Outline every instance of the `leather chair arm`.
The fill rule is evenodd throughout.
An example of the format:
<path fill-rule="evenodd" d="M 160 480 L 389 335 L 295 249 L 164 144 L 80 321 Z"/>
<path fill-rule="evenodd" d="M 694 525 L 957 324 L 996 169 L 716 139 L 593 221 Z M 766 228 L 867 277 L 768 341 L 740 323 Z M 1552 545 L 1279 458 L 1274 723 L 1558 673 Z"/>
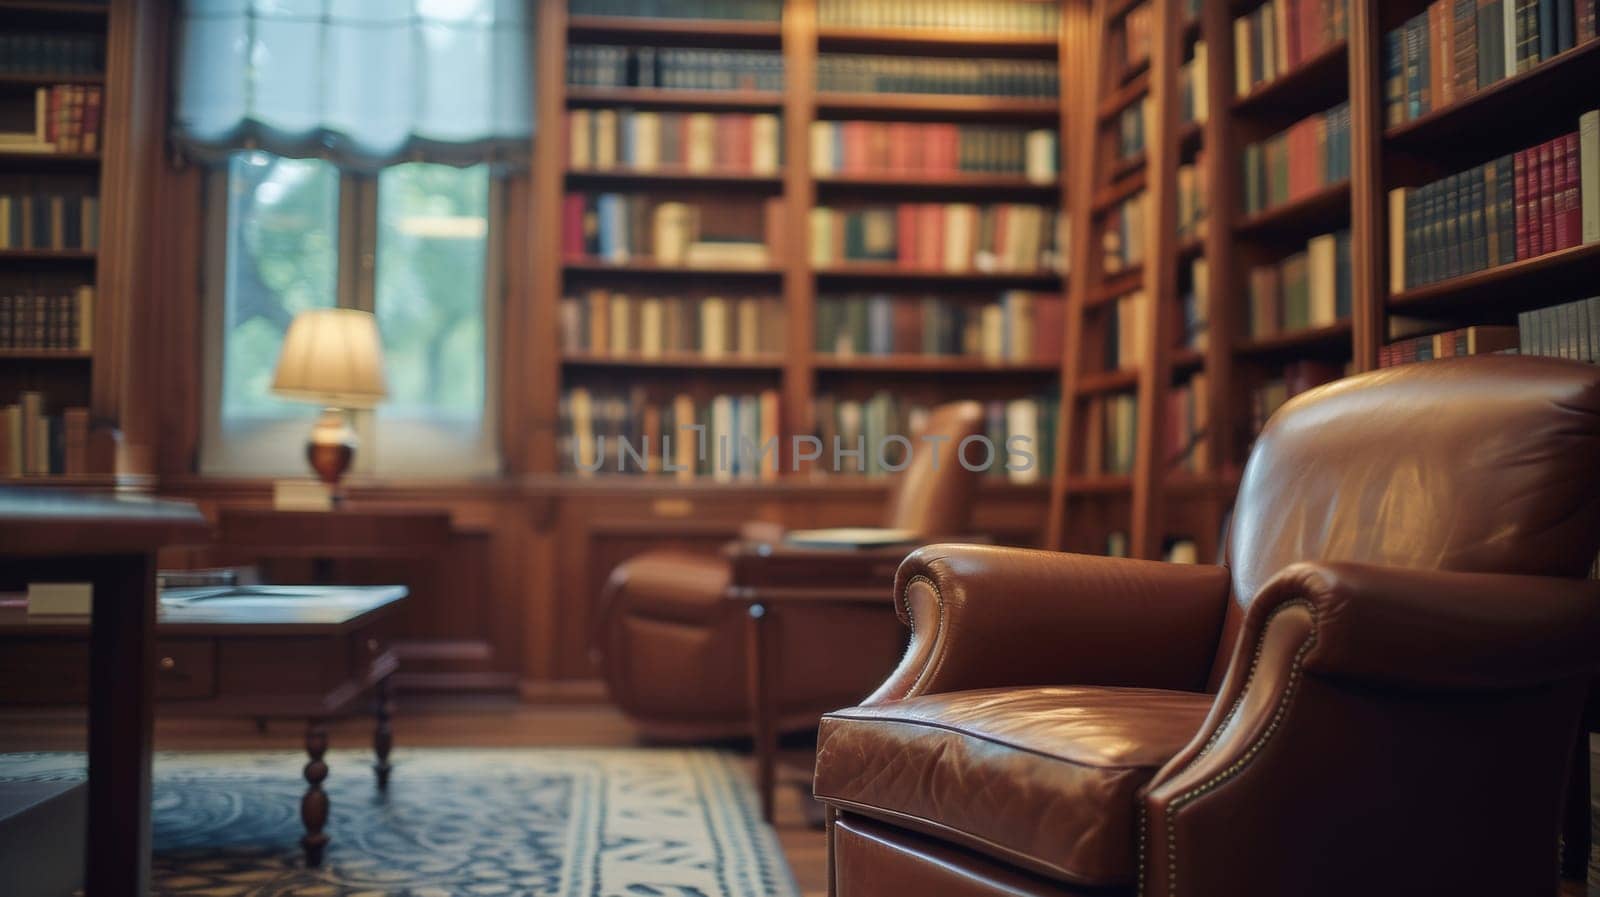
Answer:
<path fill-rule="evenodd" d="M 1360 828 L 1363 848 L 1388 840 L 1401 844 L 1416 833 L 1410 821 L 1473 778 L 1470 752 L 1440 749 L 1471 732 L 1475 738 L 1496 740 L 1499 762 L 1516 770 L 1543 770 L 1559 781 L 1570 740 L 1565 724 L 1535 725 L 1528 720 L 1556 716 L 1564 694 L 1575 712 L 1587 678 L 1600 668 L 1600 582 L 1556 578 L 1416 570 L 1343 563 L 1301 563 L 1285 568 L 1263 587 L 1247 613 L 1214 707 L 1195 738 L 1154 777 L 1145 794 L 1145 893 L 1154 897 L 1176 893 L 1176 876 L 1187 877 L 1186 894 L 1213 893 L 1201 882 L 1234 879 L 1236 893 L 1268 893 L 1288 876 L 1303 875 L 1305 858 L 1290 850 L 1241 877 L 1218 859 L 1220 843 L 1290 827 L 1310 846 Z M 1403 780 L 1407 789 L 1387 793 L 1386 813 L 1355 820 L 1333 812 L 1305 813 L 1305 782 L 1353 792 Z M 1473 800 L 1507 804 L 1506 816 L 1525 826 L 1539 815 L 1522 812 L 1515 795 L 1550 793 L 1507 773 L 1494 787 L 1479 784 Z"/>
<path fill-rule="evenodd" d="M 898 669 L 864 704 L 966 689 L 1051 684 L 1140 686 L 1192 690 L 1203 689 L 1219 638 L 1229 589 L 1226 569 L 977 545 L 935 544 L 916 549 L 898 568 L 895 585 L 895 611 L 912 630 L 909 648 Z"/>

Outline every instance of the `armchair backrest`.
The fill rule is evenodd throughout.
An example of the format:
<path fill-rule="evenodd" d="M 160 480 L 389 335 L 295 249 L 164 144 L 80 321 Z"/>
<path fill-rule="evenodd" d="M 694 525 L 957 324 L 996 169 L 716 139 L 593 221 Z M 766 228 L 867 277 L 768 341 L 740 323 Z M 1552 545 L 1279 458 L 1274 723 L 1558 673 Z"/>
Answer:
<path fill-rule="evenodd" d="M 1407 365 L 1350 377 L 1304 393 L 1287 403 L 1270 419 L 1251 452 L 1238 492 L 1229 544 L 1233 594 L 1220 665 L 1224 665 L 1243 611 L 1263 584 L 1287 564 L 1307 560 L 1348 561 L 1423 569 L 1577 577 L 1586 574 L 1600 545 L 1600 367 L 1555 359 L 1492 355 Z"/>
<path fill-rule="evenodd" d="M 968 470 L 960 461 L 958 453 L 962 440 L 984 433 L 984 408 L 974 400 L 942 404 L 932 409 L 921 432 L 912 436 L 913 449 L 909 466 L 896 477 L 891 488 L 884 525 L 890 528 L 913 530 L 926 535 L 958 535 L 967 531 L 972 505 L 981 471 Z M 970 448 L 967 457 L 975 465 L 983 459 L 983 453 L 976 448 Z M 1005 446 L 995 446 L 996 463 L 1003 462 Z M 939 436 L 939 441 L 924 441 L 922 436 Z"/>

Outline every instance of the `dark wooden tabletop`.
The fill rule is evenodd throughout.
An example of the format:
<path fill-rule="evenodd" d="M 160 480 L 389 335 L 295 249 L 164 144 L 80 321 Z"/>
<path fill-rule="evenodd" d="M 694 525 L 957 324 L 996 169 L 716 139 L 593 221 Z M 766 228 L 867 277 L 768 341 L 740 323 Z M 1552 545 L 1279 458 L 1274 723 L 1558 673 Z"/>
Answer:
<path fill-rule="evenodd" d="M 105 555 L 146 553 L 167 545 L 207 542 L 209 531 L 205 520 L 192 503 L 131 496 L 98 495 L 47 489 L 0 487 L 0 555 Z"/>

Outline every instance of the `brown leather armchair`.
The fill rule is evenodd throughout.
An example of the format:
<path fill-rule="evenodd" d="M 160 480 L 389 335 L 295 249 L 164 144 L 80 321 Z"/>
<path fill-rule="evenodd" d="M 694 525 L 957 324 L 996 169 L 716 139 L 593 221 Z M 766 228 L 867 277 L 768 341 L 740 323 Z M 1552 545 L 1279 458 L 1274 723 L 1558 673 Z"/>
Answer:
<path fill-rule="evenodd" d="M 692 740 L 743 735 L 749 732 L 744 607 L 726 598 L 732 566 L 725 558 L 662 550 L 638 555 L 615 568 L 606 585 L 596 646 L 610 697 L 647 738 L 659 740 Z M 812 728 L 823 711 L 860 699 L 882 680 L 905 648 L 905 630 L 886 608 L 860 606 L 786 612 L 779 654 L 785 659 L 779 681 L 780 725 L 786 732 Z M 957 402 L 933 408 L 922 433 L 944 439 L 917 443 L 908 467 L 894 478 L 883 525 L 936 537 L 965 533 L 980 473 L 965 469 L 955 454 L 962 439 L 983 433 L 983 407 L 975 402 Z M 765 540 L 781 539 L 783 528 L 769 523 L 746 526 L 747 535 Z"/>
<path fill-rule="evenodd" d="M 913 633 L 904 663 L 862 706 L 825 715 L 820 725 L 815 792 L 828 805 L 831 893 L 844 897 L 897 894 L 988 895 L 1143 894 L 1152 897 L 1272 897 L 1556 894 L 1562 794 L 1588 680 L 1600 666 L 1600 583 L 1582 579 L 1600 545 L 1600 369 L 1556 360 L 1495 356 L 1412 365 L 1353 377 L 1304 394 L 1275 415 L 1255 446 L 1240 485 L 1226 569 L 975 546 L 927 545 L 903 562 L 895 583 L 898 611 Z"/>

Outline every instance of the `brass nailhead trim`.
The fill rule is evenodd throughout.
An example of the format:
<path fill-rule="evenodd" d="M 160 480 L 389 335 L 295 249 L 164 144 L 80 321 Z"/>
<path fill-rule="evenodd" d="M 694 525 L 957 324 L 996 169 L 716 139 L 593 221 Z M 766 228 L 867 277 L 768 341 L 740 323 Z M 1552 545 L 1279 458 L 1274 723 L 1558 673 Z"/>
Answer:
<path fill-rule="evenodd" d="M 1176 813 L 1184 806 L 1209 793 L 1240 774 L 1256 757 L 1279 728 L 1297 692 L 1304 658 L 1317 641 L 1318 619 L 1316 607 L 1307 600 L 1295 600 L 1275 608 L 1263 626 L 1261 638 L 1256 645 L 1246 682 L 1233 706 L 1196 758 L 1200 759 L 1214 747 L 1228 723 L 1236 716 L 1256 676 L 1265 644 L 1265 636 L 1276 616 L 1294 607 L 1305 607 L 1312 617 L 1312 634 L 1297 651 L 1291 662 L 1288 684 L 1267 727 L 1238 760 L 1212 778 L 1174 799 L 1166 811 L 1167 835 L 1166 840 L 1168 867 L 1168 896 L 1174 897 L 1178 894 L 1177 859 L 1177 842 L 1174 825 Z M 1139 865 L 1137 893 L 1144 896 L 1148 821 L 1146 809 L 1142 804 L 1139 809 L 1141 821 L 1138 846 Z"/>
<path fill-rule="evenodd" d="M 941 590 L 936 582 L 928 575 L 919 573 L 908 579 L 900 598 L 907 620 L 915 634 L 915 622 L 909 601 L 909 591 L 914 583 L 921 582 L 926 584 L 935 592 L 941 625 L 945 618 L 945 606 Z M 916 677 L 904 697 L 913 697 L 920 693 L 918 687 L 932 672 L 938 658 L 930 656 L 929 664 Z"/>

